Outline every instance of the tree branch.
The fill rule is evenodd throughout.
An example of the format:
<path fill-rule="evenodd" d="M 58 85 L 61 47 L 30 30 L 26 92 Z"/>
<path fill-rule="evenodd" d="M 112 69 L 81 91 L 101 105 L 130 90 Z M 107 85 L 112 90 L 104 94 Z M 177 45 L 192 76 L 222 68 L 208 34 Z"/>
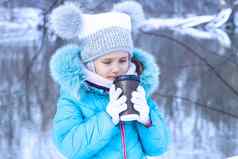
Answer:
<path fill-rule="evenodd" d="M 26 71 L 25 71 L 20 79 L 21 80 L 23 80 L 26 76 L 27 75 L 31 72 L 31 68 L 32 68 L 35 62 L 41 53 L 43 49 L 45 41 L 46 43 L 47 41 L 45 40 L 47 40 L 46 36 L 47 32 L 47 26 L 46 28 L 47 20 L 47 16 L 55 6 L 59 3 L 61 3 L 62 0 L 55 0 L 52 4 L 43 14 L 44 18 L 43 16 L 43 34 L 42 32 L 43 36 L 41 40 L 41 43 L 39 48 L 34 55 L 30 61 L 30 62 L 26 67 Z"/>
<path fill-rule="evenodd" d="M 150 35 L 159 37 L 168 39 L 169 40 L 173 41 L 180 45 L 186 49 L 187 49 L 189 53 L 191 53 L 202 61 L 215 75 L 220 81 L 222 81 L 223 84 L 228 88 L 237 96 L 238 96 L 238 91 L 231 86 L 218 72 L 215 67 L 210 64 L 209 63 L 208 61 L 197 52 L 190 47 L 184 43 L 174 38 L 167 35 L 161 34 L 154 32 L 155 33 L 146 32 L 142 30 L 140 30 L 144 33 Z"/>
<path fill-rule="evenodd" d="M 212 110 L 216 112 L 221 113 L 228 116 L 238 119 L 238 115 L 232 114 L 234 113 L 227 112 L 223 110 L 218 109 L 211 106 L 209 106 L 205 104 L 201 103 L 197 101 L 193 101 L 192 99 L 184 97 L 182 97 L 174 95 L 168 95 L 160 93 L 158 93 L 159 96 L 167 98 L 171 97 L 174 98 L 190 102 L 195 104 L 203 108 Z"/>

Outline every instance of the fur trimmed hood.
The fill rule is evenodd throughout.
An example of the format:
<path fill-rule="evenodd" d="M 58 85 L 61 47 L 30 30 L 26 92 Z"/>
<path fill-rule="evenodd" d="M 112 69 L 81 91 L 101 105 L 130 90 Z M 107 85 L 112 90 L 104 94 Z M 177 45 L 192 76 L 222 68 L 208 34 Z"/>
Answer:
<path fill-rule="evenodd" d="M 57 49 L 55 54 L 51 57 L 50 64 L 50 71 L 51 75 L 55 82 L 56 82 L 62 87 L 68 91 L 73 93 L 76 95 L 79 91 L 81 87 L 85 84 L 86 77 L 85 72 L 84 73 L 85 68 L 84 64 L 81 63 L 80 58 L 79 59 L 81 50 L 79 46 L 73 44 L 69 44 L 61 48 Z M 148 53 L 143 51 L 139 49 L 134 49 L 133 51 L 133 55 L 132 59 L 137 62 L 139 62 L 143 69 L 140 75 L 141 84 L 144 88 L 145 90 L 147 95 L 151 95 L 157 88 L 159 83 L 159 69 L 153 56 Z"/>

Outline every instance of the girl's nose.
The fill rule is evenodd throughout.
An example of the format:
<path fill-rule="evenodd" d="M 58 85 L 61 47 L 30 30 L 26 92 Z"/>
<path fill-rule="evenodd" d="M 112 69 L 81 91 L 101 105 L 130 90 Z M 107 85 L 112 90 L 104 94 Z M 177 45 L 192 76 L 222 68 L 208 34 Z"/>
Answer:
<path fill-rule="evenodd" d="M 120 71 L 120 68 L 118 66 L 114 66 L 112 70 L 112 74 L 113 73 L 117 75 Z"/>

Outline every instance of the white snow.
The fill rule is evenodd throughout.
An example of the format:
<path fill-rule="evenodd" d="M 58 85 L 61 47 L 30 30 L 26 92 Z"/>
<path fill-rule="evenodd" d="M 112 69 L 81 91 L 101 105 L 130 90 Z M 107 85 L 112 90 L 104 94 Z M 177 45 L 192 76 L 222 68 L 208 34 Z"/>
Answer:
<path fill-rule="evenodd" d="M 233 156 L 228 158 L 226 159 L 238 159 L 238 156 Z"/>
<path fill-rule="evenodd" d="M 214 39 L 214 35 L 209 32 L 201 30 L 200 30 L 193 28 L 188 28 L 184 29 L 174 29 L 176 30 L 180 33 L 185 35 L 189 35 L 195 38 L 200 39 Z"/>
<path fill-rule="evenodd" d="M 197 26 L 202 24 L 207 23 L 213 19 L 215 17 L 213 16 L 193 16 L 195 17 L 183 18 L 151 18 L 142 22 L 142 23 L 141 27 L 145 29 L 146 28 L 156 29 L 167 28 L 172 28 L 176 27 L 181 28 L 187 28 Z"/>
<path fill-rule="evenodd" d="M 227 48 L 231 47 L 231 41 L 227 33 L 220 28 L 227 20 L 229 16 L 230 10 L 228 9 L 217 16 L 195 16 L 184 19 L 182 18 L 169 18 L 165 19 L 157 18 L 152 18 L 144 21 L 141 26 L 141 30 L 148 32 L 164 29 L 166 28 L 172 30 L 176 31 L 176 33 L 183 35 L 188 35 L 193 37 L 197 39 L 208 39 L 217 40 L 223 47 Z M 203 24 L 204 25 L 204 29 L 200 29 L 200 28 Z"/>
<path fill-rule="evenodd" d="M 42 34 L 40 30 L 38 30 L 38 26 L 43 24 L 43 19 L 41 10 L 33 8 L 18 8 L 11 10 L 9 10 L 5 8 L 0 8 L 0 15 L 1 13 L 0 22 L 0 33 L 1 31 L 0 38 L 0 43 L 11 43 L 9 44 L 16 42 L 26 43 L 32 41 L 36 41 L 40 39 Z"/>
<path fill-rule="evenodd" d="M 209 22 L 214 19 L 215 16 L 211 15 L 206 15 L 208 16 L 194 16 L 186 18 L 151 18 L 142 22 L 142 26 L 140 27 L 144 27 L 149 26 L 154 29 L 158 29 L 166 27 L 176 27 L 183 28 L 196 27 L 202 24 L 205 24 Z"/>
<path fill-rule="evenodd" d="M 231 8 L 227 8 L 227 9 L 222 10 L 219 14 L 206 25 L 207 28 L 217 28 L 221 27 L 227 22 L 230 17 L 232 13 L 232 9 Z"/>
<path fill-rule="evenodd" d="M 18 159 L 31 159 L 35 158 L 50 159 L 67 159 L 57 150 L 52 141 L 52 138 L 50 132 L 46 132 L 46 133 L 38 131 L 34 129 L 24 127 L 24 128 L 21 129 L 22 133 L 21 140 L 21 151 L 22 152 L 18 153 L 22 155 L 18 157 L 20 158 Z"/>
<path fill-rule="evenodd" d="M 219 42 L 223 47 L 230 48 L 231 46 L 231 41 L 228 35 L 227 34 L 227 33 L 220 29 L 212 29 L 214 30 L 210 30 L 210 33 L 214 35 L 214 36 Z"/>

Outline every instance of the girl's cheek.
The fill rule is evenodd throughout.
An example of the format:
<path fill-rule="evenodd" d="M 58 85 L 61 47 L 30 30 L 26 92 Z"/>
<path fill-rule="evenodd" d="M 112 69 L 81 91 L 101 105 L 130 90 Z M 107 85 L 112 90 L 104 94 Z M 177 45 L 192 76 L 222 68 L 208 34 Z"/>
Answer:
<path fill-rule="evenodd" d="M 124 65 L 122 69 L 124 74 L 128 72 L 129 69 L 129 65 Z"/>
<path fill-rule="evenodd" d="M 106 68 L 105 69 L 105 74 L 110 74 L 112 72 L 112 68 L 108 67 Z"/>

